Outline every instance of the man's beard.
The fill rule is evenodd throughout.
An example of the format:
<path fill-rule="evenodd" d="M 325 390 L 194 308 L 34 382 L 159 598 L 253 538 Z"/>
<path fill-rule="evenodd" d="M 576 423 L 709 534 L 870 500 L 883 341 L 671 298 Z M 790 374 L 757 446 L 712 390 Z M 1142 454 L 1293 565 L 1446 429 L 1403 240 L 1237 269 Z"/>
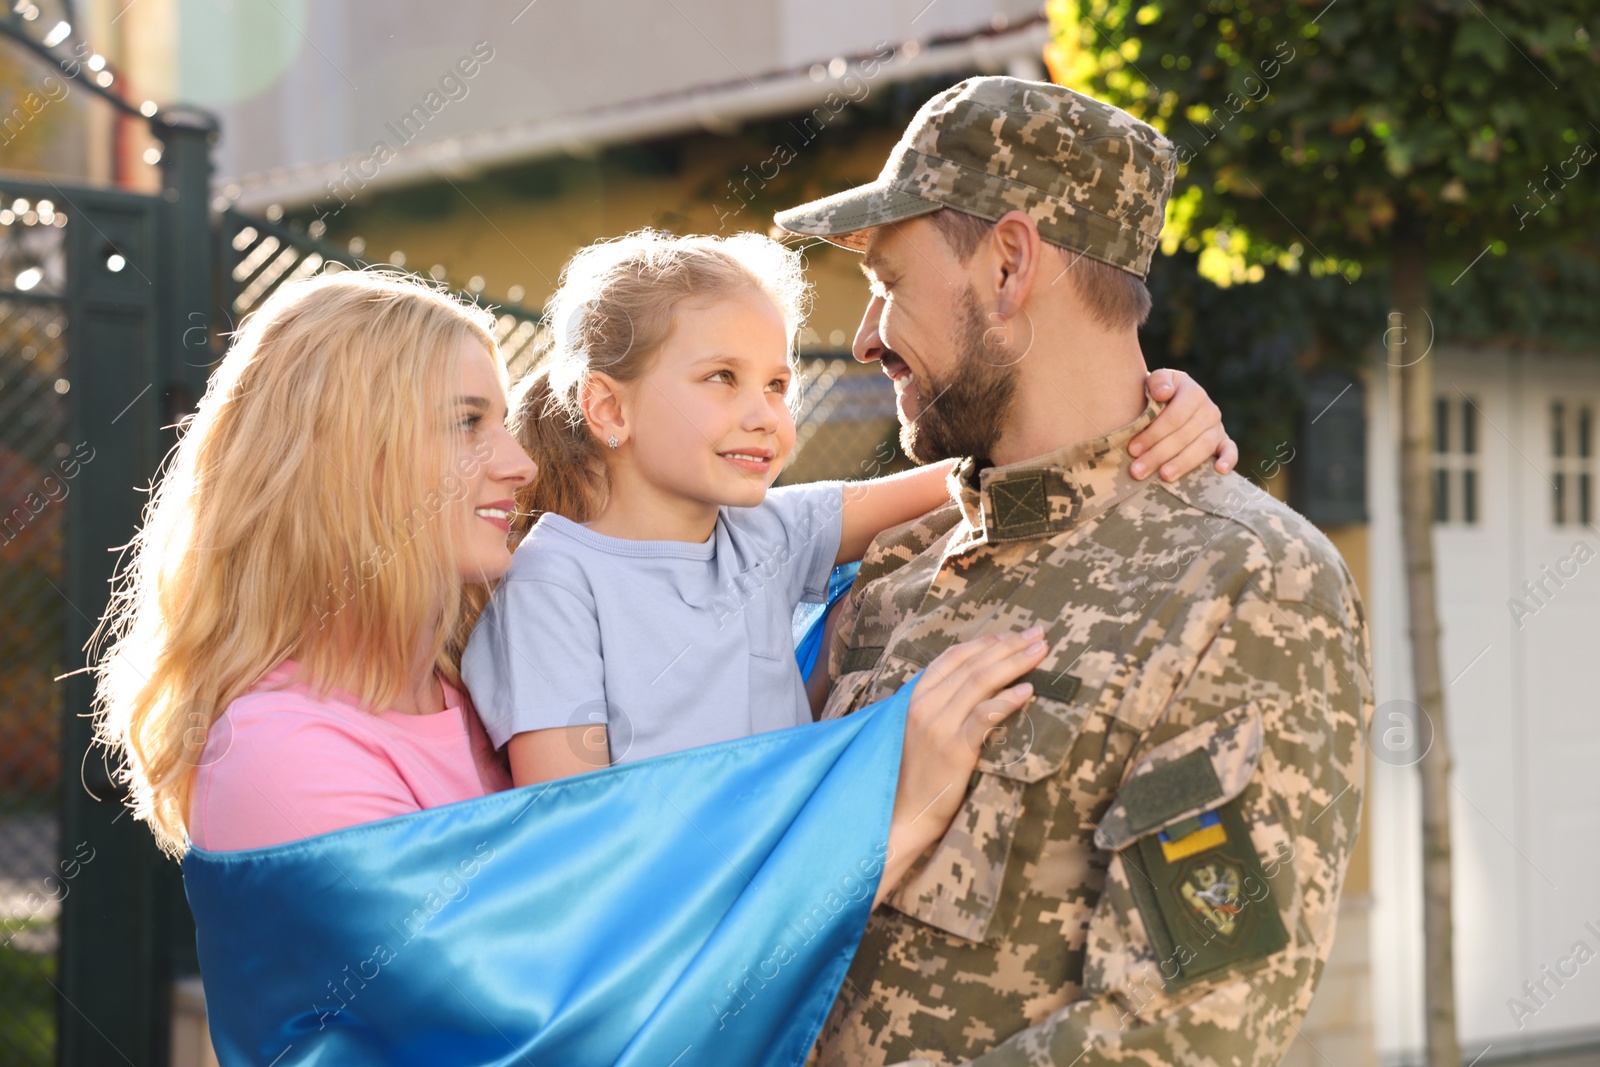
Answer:
<path fill-rule="evenodd" d="M 920 465 L 956 457 L 974 457 L 979 469 L 990 465 L 990 455 L 1008 416 L 1016 392 L 1017 370 L 1008 345 L 990 339 L 988 326 L 975 294 L 969 287 L 963 301 L 963 319 L 952 342 L 956 371 L 948 381 L 940 381 L 925 371 L 917 375 L 915 385 L 925 402 L 917 417 L 901 425 L 900 442 L 907 455 Z"/>

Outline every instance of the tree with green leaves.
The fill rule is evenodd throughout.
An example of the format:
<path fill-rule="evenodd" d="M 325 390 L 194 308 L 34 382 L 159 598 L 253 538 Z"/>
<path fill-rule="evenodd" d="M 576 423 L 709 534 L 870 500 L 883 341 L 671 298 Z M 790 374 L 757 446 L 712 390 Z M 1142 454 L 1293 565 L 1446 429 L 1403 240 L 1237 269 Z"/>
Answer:
<path fill-rule="evenodd" d="M 1448 291 L 1484 259 L 1568 240 L 1600 214 L 1600 50 L 1588 26 L 1600 14 L 1593 0 L 1215 0 L 1201 5 L 1148 0 L 1049 0 L 1055 35 L 1047 57 L 1056 80 L 1132 111 L 1164 132 L 1177 148 L 1181 177 L 1167 216 L 1166 249 L 1196 252 L 1201 272 L 1221 285 L 1259 280 L 1269 265 L 1355 280 L 1361 273 L 1387 271 L 1393 310 L 1388 325 L 1374 322 L 1371 337 L 1385 336 L 1390 362 L 1400 367 L 1402 527 L 1416 701 L 1435 729 L 1432 747 L 1421 762 L 1427 1046 L 1429 1067 L 1460 1067 L 1454 1000 L 1449 837 L 1450 774 L 1431 538 L 1431 349 L 1435 336 L 1431 290 Z"/>

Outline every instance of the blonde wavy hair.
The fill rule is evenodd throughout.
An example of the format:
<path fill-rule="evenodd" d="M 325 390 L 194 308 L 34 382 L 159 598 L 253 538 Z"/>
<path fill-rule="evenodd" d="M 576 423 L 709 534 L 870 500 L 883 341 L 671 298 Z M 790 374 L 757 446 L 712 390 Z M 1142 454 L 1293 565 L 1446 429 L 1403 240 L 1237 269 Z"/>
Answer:
<path fill-rule="evenodd" d="M 189 794 L 210 729 L 228 705 L 286 659 L 296 659 L 314 690 L 348 690 L 373 710 L 392 706 L 413 676 L 421 650 L 450 682 L 459 684 L 459 654 L 488 590 L 464 582 L 454 568 L 450 519 L 442 490 L 468 472 L 446 472 L 452 440 L 444 409 L 462 341 L 475 339 L 502 366 L 490 314 L 411 278 L 377 271 L 348 271 L 284 285 L 245 321 L 182 432 L 128 551 L 95 641 L 104 652 L 95 665 L 97 734 L 122 754 L 133 810 L 170 855 L 185 851 Z"/>
<path fill-rule="evenodd" d="M 518 492 L 519 533 L 526 530 L 541 512 L 551 511 L 579 523 L 597 517 L 609 493 L 609 474 L 599 440 L 585 422 L 580 399 L 591 374 L 601 371 L 622 382 L 639 378 L 674 331 L 679 306 L 706 303 L 747 292 L 759 292 L 771 300 L 785 320 L 791 363 L 795 339 L 808 311 L 810 293 L 800 252 L 756 233 L 678 236 L 659 230 L 646 229 L 583 247 L 564 267 L 558 289 L 545 307 L 545 346 L 539 368 L 518 383 L 512 402 L 512 430 L 538 467 L 539 477 Z"/>

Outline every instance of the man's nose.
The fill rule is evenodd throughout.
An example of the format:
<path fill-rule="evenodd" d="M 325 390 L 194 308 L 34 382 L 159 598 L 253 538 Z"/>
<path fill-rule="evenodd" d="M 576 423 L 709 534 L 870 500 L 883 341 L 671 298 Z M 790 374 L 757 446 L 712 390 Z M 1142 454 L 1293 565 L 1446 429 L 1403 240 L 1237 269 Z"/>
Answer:
<path fill-rule="evenodd" d="M 882 342 L 879 330 L 879 322 L 884 302 L 881 296 L 872 296 L 853 340 L 852 353 L 857 362 L 868 363 L 879 361 L 888 347 Z"/>

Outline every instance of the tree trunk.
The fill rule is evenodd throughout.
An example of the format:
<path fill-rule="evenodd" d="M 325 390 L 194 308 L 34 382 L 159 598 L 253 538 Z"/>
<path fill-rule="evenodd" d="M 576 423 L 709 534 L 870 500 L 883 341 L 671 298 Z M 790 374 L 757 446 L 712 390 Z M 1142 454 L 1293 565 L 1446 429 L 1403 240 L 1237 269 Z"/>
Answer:
<path fill-rule="evenodd" d="M 1391 295 L 1404 330 L 1389 330 L 1390 363 L 1400 365 L 1401 429 L 1400 459 L 1402 526 L 1411 652 L 1416 701 L 1427 721 L 1415 724 L 1424 738 L 1431 724 L 1431 745 L 1420 763 L 1423 869 L 1425 1031 L 1428 1067 L 1461 1067 L 1454 989 L 1450 816 L 1450 759 L 1446 726 L 1432 533 L 1434 515 L 1432 457 L 1434 408 L 1430 348 L 1435 340 L 1428 312 L 1428 253 L 1420 231 L 1403 225 L 1395 233 Z"/>

